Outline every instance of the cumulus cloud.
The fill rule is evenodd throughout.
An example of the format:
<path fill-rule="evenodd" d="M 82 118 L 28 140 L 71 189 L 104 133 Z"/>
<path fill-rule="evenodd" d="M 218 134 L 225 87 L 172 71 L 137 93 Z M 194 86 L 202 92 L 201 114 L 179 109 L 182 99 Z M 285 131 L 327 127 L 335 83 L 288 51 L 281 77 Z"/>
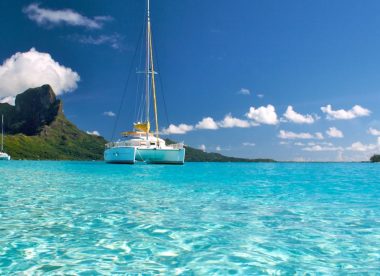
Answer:
<path fill-rule="evenodd" d="M 363 152 L 376 150 L 380 148 L 380 139 L 379 139 L 377 144 L 364 144 L 360 142 L 356 142 L 351 145 L 351 146 L 347 148 L 347 150 L 359 152 Z"/>
<path fill-rule="evenodd" d="M 372 135 L 376 136 L 380 136 L 380 130 L 375 129 L 373 128 L 369 128 L 368 132 Z"/>
<path fill-rule="evenodd" d="M 295 133 L 290 131 L 280 130 L 278 137 L 282 139 L 314 139 L 314 136 L 312 134 L 308 133 Z"/>
<path fill-rule="evenodd" d="M 315 145 L 313 146 L 302 148 L 302 150 L 307 151 L 314 152 L 331 151 L 341 151 L 345 150 L 341 147 L 325 146 L 319 145 Z"/>
<path fill-rule="evenodd" d="M 334 127 L 330 127 L 326 132 L 326 133 L 329 137 L 338 138 L 343 138 L 344 136 L 343 132 Z"/>
<path fill-rule="evenodd" d="M 107 111 L 102 113 L 104 114 L 102 115 L 110 117 L 114 117 L 117 115 L 113 112 L 111 111 Z"/>
<path fill-rule="evenodd" d="M 9 96 L 5 97 L 1 99 L 0 98 L 0 103 L 7 103 L 14 106 L 15 104 L 15 97 L 13 96 Z"/>
<path fill-rule="evenodd" d="M 322 134 L 323 133 L 317 132 L 314 134 L 309 133 L 305 132 L 297 133 L 289 131 L 281 130 L 279 131 L 278 137 L 282 139 L 322 139 L 324 138 Z"/>
<path fill-rule="evenodd" d="M 259 124 L 263 124 L 276 125 L 278 122 L 277 114 L 273 105 L 267 105 L 267 107 L 263 106 L 260 107 L 256 109 L 255 107 L 250 107 L 249 112 L 245 114 L 248 118 Z"/>
<path fill-rule="evenodd" d="M 13 55 L 4 62 L 0 67 L 0 98 L 13 97 L 29 88 L 36 87 L 46 84 L 50 84 L 57 95 L 58 95 L 75 90 L 80 79 L 80 76 L 76 72 L 69 68 L 61 65 L 52 58 L 50 54 L 46 53 L 41 53 L 33 48 L 27 52 L 19 52 Z"/>
<path fill-rule="evenodd" d="M 241 88 L 238 92 L 238 94 L 245 95 L 250 95 L 250 90 L 246 88 Z"/>
<path fill-rule="evenodd" d="M 198 129 L 209 129 L 213 130 L 218 129 L 218 125 L 217 124 L 214 120 L 214 119 L 210 117 L 206 117 L 201 120 L 201 121 L 197 123 L 195 127 Z"/>
<path fill-rule="evenodd" d="M 168 128 L 164 129 L 163 128 L 162 134 L 167 134 L 165 135 L 174 134 L 185 134 L 188 132 L 193 130 L 195 128 L 191 125 L 184 124 L 180 124 L 177 126 L 173 124 L 170 124 Z"/>
<path fill-rule="evenodd" d="M 95 136 L 100 136 L 100 133 L 98 131 L 94 130 L 95 131 L 86 131 L 87 134 Z"/>
<path fill-rule="evenodd" d="M 333 110 L 331 105 L 328 105 L 324 107 L 321 107 L 322 112 L 326 114 L 326 118 L 329 120 L 346 120 L 353 119 L 359 117 L 368 116 L 370 115 L 371 111 L 358 105 L 356 105 L 349 110 L 340 109 L 338 110 Z"/>
<path fill-rule="evenodd" d="M 258 94 L 257 97 L 261 99 L 264 98 L 264 94 Z"/>
<path fill-rule="evenodd" d="M 320 139 L 320 140 L 324 139 L 324 137 L 322 133 L 320 132 L 316 132 L 314 136 L 315 136 L 316 139 Z"/>
<path fill-rule="evenodd" d="M 216 149 L 216 151 L 221 151 L 222 150 L 220 146 L 217 146 Z"/>
<path fill-rule="evenodd" d="M 101 29 L 104 22 L 112 20 L 112 17 L 108 16 L 97 16 L 93 18 L 89 18 L 80 14 L 75 11 L 70 9 L 54 10 L 43 8 L 42 9 L 38 3 L 32 3 L 23 9 L 23 11 L 27 16 L 31 20 L 42 26 L 52 27 L 60 25 L 65 25 L 85 27 L 91 29 Z"/>
<path fill-rule="evenodd" d="M 288 106 L 286 111 L 283 116 L 285 117 L 286 121 L 287 121 L 299 124 L 311 124 L 315 122 L 316 118 L 316 117 L 309 114 L 303 115 L 294 111 L 294 110 L 292 106 Z"/>
<path fill-rule="evenodd" d="M 296 146 L 305 146 L 305 144 L 301 142 L 297 142 L 293 144 Z"/>
<path fill-rule="evenodd" d="M 206 152 L 206 146 L 203 144 L 199 146 L 199 149 L 203 151 L 204 152 Z"/>
<path fill-rule="evenodd" d="M 247 121 L 232 117 L 232 115 L 231 114 L 227 114 L 222 121 L 219 122 L 218 125 L 223 128 L 234 128 L 232 127 L 247 128 L 251 126 L 251 124 Z"/>
<path fill-rule="evenodd" d="M 95 35 L 97 36 L 91 35 L 72 35 L 68 36 L 69 39 L 83 44 L 96 45 L 107 45 L 114 49 L 116 49 L 120 50 L 123 48 L 122 43 L 123 37 L 118 34 L 107 35 L 101 34 L 103 35 Z"/>
<path fill-rule="evenodd" d="M 248 147 L 252 147 L 256 146 L 256 144 L 251 142 L 243 142 L 242 145 Z"/>

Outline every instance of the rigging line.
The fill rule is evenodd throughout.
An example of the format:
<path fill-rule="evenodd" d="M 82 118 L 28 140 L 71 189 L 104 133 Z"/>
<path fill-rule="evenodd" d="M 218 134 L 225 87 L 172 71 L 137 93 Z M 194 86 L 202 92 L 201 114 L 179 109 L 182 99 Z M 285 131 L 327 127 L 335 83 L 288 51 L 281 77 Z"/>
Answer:
<path fill-rule="evenodd" d="M 141 122 L 142 120 L 142 115 L 144 112 L 142 105 L 143 105 L 143 93 L 139 94 L 140 89 L 140 85 L 141 79 L 140 74 L 136 74 L 137 78 L 137 85 L 135 101 L 135 113 L 137 120 L 137 121 Z M 139 43 L 140 47 L 139 52 L 140 50 L 140 56 L 138 66 L 138 68 L 141 68 L 142 63 L 143 49 L 143 45 Z M 146 23 L 144 19 L 143 30 L 143 34 L 145 34 L 144 29 L 145 31 L 146 26 L 145 25 Z M 139 96 L 140 94 L 140 98 Z"/>
<path fill-rule="evenodd" d="M 146 73 L 146 102 L 146 122 L 149 126 L 150 122 L 150 77 L 149 73 L 150 69 L 150 47 L 149 43 L 150 29 L 150 4 L 149 0 L 147 0 L 147 19 L 146 17 L 147 22 L 146 41 Z M 149 128 L 146 129 L 148 129 L 146 133 L 148 139 L 149 132 Z"/>
<path fill-rule="evenodd" d="M 114 138 L 116 130 L 122 109 L 124 102 L 129 82 L 133 68 L 133 61 L 134 61 L 136 57 L 139 44 L 142 37 L 143 29 L 140 32 L 138 42 L 134 51 L 134 53 L 129 70 L 126 82 L 124 88 L 121 100 L 113 128 L 112 135 L 112 139 L 110 140 L 114 140 Z"/>
<path fill-rule="evenodd" d="M 153 51 L 156 58 L 155 61 L 158 73 L 159 71 L 160 73 L 158 76 L 159 81 L 160 85 L 160 89 L 161 93 L 160 93 L 163 101 L 164 107 L 165 117 L 167 125 L 168 127 L 170 122 L 168 114 L 167 107 L 166 103 L 164 90 L 162 76 L 162 72 L 160 69 L 159 63 L 159 59 L 154 42 L 153 45 Z M 152 36 L 152 40 L 154 40 L 153 38 Z"/>
<path fill-rule="evenodd" d="M 150 54 L 151 69 L 152 79 L 152 88 L 154 104 L 155 123 L 156 125 L 156 134 L 157 142 L 159 143 L 158 139 L 159 137 L 158 119 L 157 106 L 156 93 L 155 78 L 154 63 L 153 59 L 152 40 L 152 34 L 150 28 L 149 31 L 149 36 Z"/>

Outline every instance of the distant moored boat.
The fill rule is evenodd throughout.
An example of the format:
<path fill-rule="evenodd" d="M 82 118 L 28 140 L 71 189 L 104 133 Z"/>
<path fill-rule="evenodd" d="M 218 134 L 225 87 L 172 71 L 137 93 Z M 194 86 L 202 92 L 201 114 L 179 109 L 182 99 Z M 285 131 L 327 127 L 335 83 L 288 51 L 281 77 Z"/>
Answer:
<path fill-rule="evenodd" d="M 0 160 L 10 160 L 11 158 L 9 154 L 8 156 L 8 154 L 4 152 L 4 126 L 3 128 L 4 124 L 4 117 L 2 114 L 2 123 L 1 130 L 2 128 L 1 135 L 1 145 L 0 156 Z"/>

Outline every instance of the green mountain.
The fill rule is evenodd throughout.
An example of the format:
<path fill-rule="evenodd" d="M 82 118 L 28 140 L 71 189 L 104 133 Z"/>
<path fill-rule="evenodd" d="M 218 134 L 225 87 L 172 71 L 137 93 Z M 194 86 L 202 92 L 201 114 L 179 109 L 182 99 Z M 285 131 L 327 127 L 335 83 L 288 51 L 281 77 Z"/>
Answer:
<path fill-rule="evenodd" d="M 6 134 L 5 139 L 5 151 L 14 159 L 49 160 L 103 160 L 104 145 L 107 141 L 102 137 L 87 134 L 79 129 L 64 116 L 63 111 L 63 103 L 57 98 L 52 88 L 48 85 L 44 85 L 40 87 L 29 89 L 18 95 L 15 100 L 15 107 L 6 103 L 0 103 L 0 113 L 5 116 L 4 127 Z M 275 160 L 267 159 L 251 159 L 237 158 L 224 156 L 218 153 L 206 153 L 201 150 L 186 146 L 186 161 L 211 162 L 272 162 Z M 167 140 L 167 144 L 175 142 Z"/>
<path fill-rule="evenodd" d="M 4 103 L 0 104 L 0 114 L 3 114 L 5 118 L 4 127 L 5 131 L 8 135 L 5 136 L 5 151 L 11 155 L 12 159 L 29 159 L 36 160 L 40 159 L 57 160 L 102 160 L 105 141 L 104 138 L 88 134 L 80 130 L 66 118 L 62 111 L 63 105 L 61 101 L 57 99 L 52 89 L 48 84 L 40 87 L 26 90 L 24 93 L 17 95 L 14 106 Z"/>

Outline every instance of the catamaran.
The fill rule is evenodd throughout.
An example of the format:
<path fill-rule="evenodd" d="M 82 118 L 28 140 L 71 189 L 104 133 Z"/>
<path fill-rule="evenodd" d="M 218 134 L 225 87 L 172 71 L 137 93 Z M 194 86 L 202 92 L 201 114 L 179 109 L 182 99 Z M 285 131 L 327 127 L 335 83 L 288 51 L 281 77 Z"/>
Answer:
<path fill-rule="evenodd" d="M 133 131 L 122 132 L 122 139 L 114 142 L 107 143 L 104 153 L 104 160 L 108 163 L 116 163 L 133 164 L 137 161 L 153 164 L 184 164 L 185 154 L 184 143 L 166 145 L 166 141 L 159 137 L 158 112 L 157 108 L 155 76 L 157 73 L 154 69 L 152 42 L 152 34 L 150 16 L 150 0 L 147 0 L 146 33 L 146 54 L 144 76 L 145 74 L 145 93 L 141 96 L 145 96 L 145 117 L 133 124 Z M 151 133 L 150 114 L 150 98 L 153 97 L 153 106 L 155 127 L 155 131 Z"/>
<path fill-rule="evenodd" d="M 4 122 L 4 117 L 2 114 L 2 123 L 1 140 L 1 145 L 0 156 L 0 160 L 10 160 L 11 158 L 9 154 L 8 156 L 8 154 L 4 152 L 4 126 L 3 128 Z"/>

